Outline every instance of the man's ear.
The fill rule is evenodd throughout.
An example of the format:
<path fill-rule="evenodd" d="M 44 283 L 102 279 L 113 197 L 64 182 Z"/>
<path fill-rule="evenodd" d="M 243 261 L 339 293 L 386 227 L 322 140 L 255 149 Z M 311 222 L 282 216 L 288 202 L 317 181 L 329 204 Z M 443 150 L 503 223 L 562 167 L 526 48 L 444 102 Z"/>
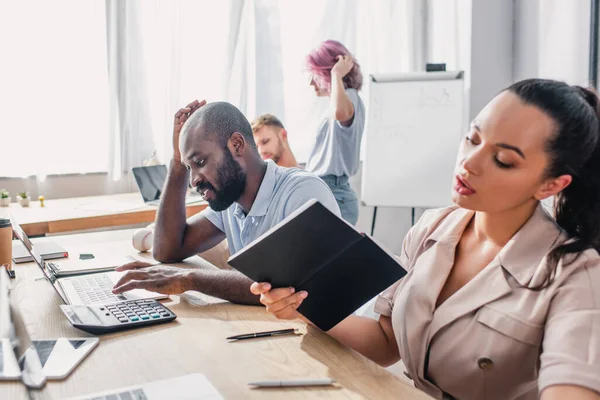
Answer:
<path fill-rule="evenodd" d="M 244 138 L 242 134 L 238 132 L 234 132 L 230 137 L 228 145 L 233 155 L 236 156 L 241 157 L 245 151 L 245 147 L 246 143 Z"/>
<path fill-rule="evenodd" d="M 534 196 L 538 200 L 542 200 L 557 194 L 566 188 L 572 181 L 572 176 L 566 174 L 555 178 L 549 179 L 542 184 Z"/>
<path fill-rule="evenodd" d="M 288 137 L 288 134 L 286 130 L 285 129 L 281 129 L 279 133 L 282 140 L 283 140 L 287 141 Z"/>

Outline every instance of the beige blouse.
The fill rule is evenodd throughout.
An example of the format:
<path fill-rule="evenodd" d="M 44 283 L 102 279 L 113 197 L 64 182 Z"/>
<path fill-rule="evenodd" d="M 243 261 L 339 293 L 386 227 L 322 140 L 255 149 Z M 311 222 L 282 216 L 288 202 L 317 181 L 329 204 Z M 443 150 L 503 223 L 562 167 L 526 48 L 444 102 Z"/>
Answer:
<path fill-rule="evenodd" d="M 409 274 L 378 296 L 375 311 L 391 318 L 401 357 L 416 386 L 436 398 L 481 399 L 538 399 L 538 393 L 548 386 L 559 384 L 577 385 L 600 392 L 600 255 L 594 250 L 587 250 L 572 263 L 564 266 L 560 262 L 553 284 L 542 290 L 528 289 L 541 283 L 547 274 L 545 256 L 555 246 L 563 242 L 567 237 L 540 205 L 527 223 L 521 228 L 491 263 L 469 282 L 435 309 L 436 300 L 453 266 L 455 248 L 474 212 L 456 207 L 427 211 L 405 238 L 401 262 Z"/>

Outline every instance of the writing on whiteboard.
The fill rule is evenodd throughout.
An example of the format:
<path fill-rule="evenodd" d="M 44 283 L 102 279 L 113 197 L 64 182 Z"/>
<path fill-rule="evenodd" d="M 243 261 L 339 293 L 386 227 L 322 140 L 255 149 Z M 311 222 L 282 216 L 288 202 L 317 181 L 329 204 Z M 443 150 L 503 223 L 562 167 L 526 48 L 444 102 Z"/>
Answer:
<path fill-rule="evenodd" d="M 454 106 L 452 97 L 449 92 L 446 88 L 430 88 L 420 87 L 419 107 L 449 107 Z"/>
<path fill-rule="evenodd" d="M 376 128 L 373 132 L 372 137 L 378 139 L 394 139 L 403 141 L 405 135 L 409 134 L 416 133 L 416 126 L 407 124 L 402 124 L 398 125 L 392 126 L 387 126 Z"/>

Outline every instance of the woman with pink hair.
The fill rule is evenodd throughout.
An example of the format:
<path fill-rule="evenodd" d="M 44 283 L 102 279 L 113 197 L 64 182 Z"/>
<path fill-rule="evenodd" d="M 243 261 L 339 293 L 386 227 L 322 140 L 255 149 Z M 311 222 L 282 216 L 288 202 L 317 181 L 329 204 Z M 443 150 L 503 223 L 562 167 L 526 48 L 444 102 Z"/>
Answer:
<path fill-rule="evenodd" d="M 318 133 L 307 162 L 306 169 L 322 178 L 331 189 L 338 203 L 343 219 L 354 225 L 358 218 L 358 198 L 348 183 L 349 178 L 357 173 L 359 165 L 359 155 L 365 120 L 365 106 L 358 93 L 362 86 L 362 75 L 359 64 L 345 46 L 335 40 L 327 40 L 309 54 L 306 58 L 307 69 L 310 74 L 310 85 L 314 88 L 316 95 L 330 98 L 330 107 L 328 115 L 320 124 Z"/>

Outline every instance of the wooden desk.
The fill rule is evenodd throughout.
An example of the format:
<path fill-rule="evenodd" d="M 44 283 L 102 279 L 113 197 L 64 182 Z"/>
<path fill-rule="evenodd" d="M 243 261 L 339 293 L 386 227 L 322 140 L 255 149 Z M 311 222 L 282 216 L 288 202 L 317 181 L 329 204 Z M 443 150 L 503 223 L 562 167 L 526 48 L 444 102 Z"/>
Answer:
<path fill-rule="evenodd" d="M 59 399 L 198 372 L 203 373 L 226 399 L 254 398 L 259 399 L 304 399 L 313 397 L 337 399 L 425 399 L 430 398 L 401 379 L 316 329 L 309 328 L 305 335 L 253 340 L 229 343 L 224 338 L 235 334 L 293 327 L 307 331 L 307 327 L 301 322 L 279 321 L 258 306 L 240 306 L 203 295 L 206 305 L 192 305 L 178 296 L 172 296 L 165 304 L 179 316 L 171 323 L 101 336 L 101 343 L 66 380 L 55 382 L 50 381 L 36 397 L 43 399 Z M 89 335 L 72 327 L 59 309 L 60 300 L 47 281 L 38 279 L 42 273 L 34 263 L 15 265 L 17 277 L 12 290 L 31 336 L 36 339 Z M 136 254 L 129 243 L 132 230 L 117 231 L 58 236 L 52 239 L 74 253 L 80 245 L 105 242 L 105 248 L 112 253 Z M 340 382 L 340 388 L 301 388 L 254 390 L 248 388 L 247 383 L 251 381 L 275 379 L 311 378 L 330 377 Z M 0 398 L 16 399 L 20 388 L 16 383 L 0 383 Z M 198 257 L 191 257 L 185 265 L 203 268 L 215 268 Z"/>
<path fill-rule="evenodd" d="M 6 218 L 11 213 L 22 227 L 28 236 L 34 236 L 61 233 L 90 229 L 104 228 L 155 222 L 157 207 L 145 205 L 139 192 L 123 194 L 89 197 L 50 200 L 45 200 L 45 207 L 40 207 L 39 201 L 32 201 L 29 207 L 22 208 L 18 203 L 12 203 L 10 207 L 0 207 L 0 217 Z M 186 213 L 188 217 L 197 213 L 207 207 L 206 201 L 188 205 Z"/>

